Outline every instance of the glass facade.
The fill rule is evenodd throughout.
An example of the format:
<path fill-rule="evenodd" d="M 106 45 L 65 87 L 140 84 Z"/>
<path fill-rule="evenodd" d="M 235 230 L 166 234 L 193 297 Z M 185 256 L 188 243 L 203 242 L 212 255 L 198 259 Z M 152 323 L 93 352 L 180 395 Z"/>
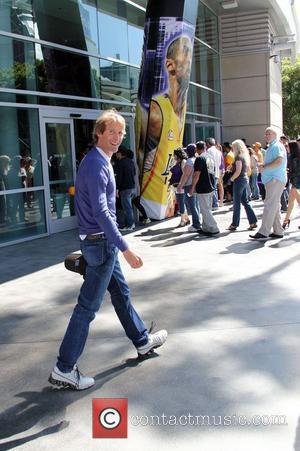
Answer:
<path fill-rule="evenodd" d="M 139 70 L 142 51 L 145 14 L 147 0 L 136 0 L 129 2 L 121 0 L 5 0 L 0 0 L 0 229 L 0 244 L 51 232 L 50 221 L 68 219 L 74 215 L 73 199 L 67 191 L 74 183 L 74 175 L 83 150 L 90 144 L 93 121 L 90 117 L 72 118 L 68 111 L 90 111 L 97 115 L 99 110 L 113 107 L 127 115 L 127 127 L 126 144 L 132 146 L 132 127 L 139 80 Z M 184 140 L 189 142 L 196 137 L 195 127 L 191 121 L 210 122 L 220 122 L 221 108 L 218 17 L 199 0 L 198 18 L 196 28 L 185 134 Z M 42 113 L 46 108 L 64 111 L 68 125 L 53 121 L 41 122 Z"/>
<path fill-rule="evenodd" d="M 0 164 L 0 243 L 11 241 L 46 232 L 46 222 L 42 188 L 43 184 L 42 166 L 39 137 L 38 118 L 38 113 L 36 109 L 28 109 L 9 107 L 0 107 L 0 135 L 1 139 Z"/>
<path fill-rule="evenodd" d="M 188 98 L 188 116 L 194 116 L 203 121 L 208 122 L 220 122 L 221 114 L 221 93 L 220 66 L 219 43 L 218 18 L 212 11 L 203 4 L 199 2 L 193 53 L 193 59 L 190 79 L 192 83 L 190 86 Z"/>

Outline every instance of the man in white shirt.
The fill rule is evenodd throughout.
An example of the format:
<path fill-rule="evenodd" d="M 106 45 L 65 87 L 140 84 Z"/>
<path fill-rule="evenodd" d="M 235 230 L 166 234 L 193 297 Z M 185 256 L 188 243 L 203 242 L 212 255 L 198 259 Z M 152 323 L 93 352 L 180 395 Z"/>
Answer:
<path fill-rule="evenodd" d="M 221 159 L 221 153 L 215 146 L 216 142 L 214 138 L 208 138 L 205 140 L 207 151 L 207 153 L 213 158 L 215 165 L 215 187 L 213 199 L 213 203 L 212 207 L 215 211 L 218 207 L 218 182 L 220 173 Z"/>

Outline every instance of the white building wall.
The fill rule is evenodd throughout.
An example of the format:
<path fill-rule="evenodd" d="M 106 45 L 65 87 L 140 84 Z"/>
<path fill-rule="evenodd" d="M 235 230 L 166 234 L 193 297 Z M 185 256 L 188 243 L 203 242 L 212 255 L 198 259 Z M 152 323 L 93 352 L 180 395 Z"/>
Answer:
<path fill-rule="evenodd" d="M 290 33 L 294 31 L 293 27 L 288 28 L 287 24 L 292 23 L 293 19 L 291 4 L 285 0 L 273 0 L 273 9 L 266 9 L 255 11 L 238 12 L 221 16 L 221 62 L 222 70 L 223 122 L 222 141 L 231 141 L 237 138 L 246 138 L 247 143 L 251 144 L 256 141 L 264 142 L 264 131 L 267 126 L 271 125 L 275 127 L 281 135 L 282 131 L 282 101 L 280 51 L 276 51 L 277 36 L 284 41 L 284 36 L 279 36 L 279 29 L 285 28 Z M 274 13 L 281 14 L 281 23 L 274 23 Z"/>

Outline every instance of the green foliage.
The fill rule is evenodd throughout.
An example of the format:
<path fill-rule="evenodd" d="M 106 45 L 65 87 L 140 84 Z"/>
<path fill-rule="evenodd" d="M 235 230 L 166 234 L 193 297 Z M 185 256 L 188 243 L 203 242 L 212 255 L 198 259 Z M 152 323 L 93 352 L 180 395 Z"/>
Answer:
<path fill-rule="evenodd" d="M 15 62 L 13 67 L 3 68 L 0 69 L 0 86 L 3 87 L 15 89 L 26 89 L 26 85 L 27 81 L 35 79 L 35 67 L 31 64 L 23 63 L 19 62 Z"/>
<path fill-rule="evenodd" d="M 283 128 L 285 134 L 292 138 L 297 138 L 300 134 L 300 57 L 298 57 L 295 64 L 291 63 L 290 59 L 283 59 L 282 64 L 282 84 L 283 106 Z"/>

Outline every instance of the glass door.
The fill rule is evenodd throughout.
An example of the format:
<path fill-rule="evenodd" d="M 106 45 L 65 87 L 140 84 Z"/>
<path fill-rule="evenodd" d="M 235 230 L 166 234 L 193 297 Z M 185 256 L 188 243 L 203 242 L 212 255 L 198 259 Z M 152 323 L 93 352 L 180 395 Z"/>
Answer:
<path fill-rule="evenodd" d="M 220 127 L 219 123 L 207 123 L 195 122 L 195 134 L 196 142 L 200 140 L 205 142 L 205 139 L 210 137 L 215 138 L 216 142 L 220 142 Z"/>
<path fill-rule="evenodd" d="M 47 213 L 50 233 L 54 233 L 76 227 L 74 204 L 74 188 L 76 168 L 76 162 L 74 146 L 74 140 L 73 121 L 70 119 L 48 119 L 46 118 L 42 120 L 42 138 L 44 141 L 44 160 L 47 164 L 47 169 L 44 164 L 44 171 L 46 190 L 45 189 L 46 197 Z"/>
<path fill-rule="evenodd" d="M 78 111 L 49 108 L 45 108 L 40 110 L 40 118 L 41 136 L 43 159 L 43 172 L 45 183 L 45 200 L 47 213 L 48 233 L 54 233 L 70 229 L 76 227 L 76 222 L 74 206 L 74 186 L 78 167 L 82 159 L 93 145 L 93 131 L 95 120 L 99 115 L 99 111 Z M 135 147 L 134 142 L 134 121 L 132 115 L 124 115 L 126 122 L 126 135 L 124 139 L 123 144 L 134 151 Z"/>

